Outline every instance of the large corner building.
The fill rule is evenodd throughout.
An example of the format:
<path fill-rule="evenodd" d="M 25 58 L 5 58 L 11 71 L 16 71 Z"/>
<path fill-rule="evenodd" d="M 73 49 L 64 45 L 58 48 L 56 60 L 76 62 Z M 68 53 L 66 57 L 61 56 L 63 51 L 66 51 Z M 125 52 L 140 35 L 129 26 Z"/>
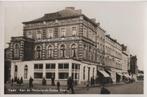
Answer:
<path fill-rule="evenodd" d="M 86 16 L 82 14 L 81 10 L 77 10 L 73 7 L 68 7 L 63 10 L 53 13 L 46 14 L 42 17 L 31 21 L 23 22 L 24 25 L 23 30 L 23 36 L 16 37 L 12 37 L 9 46 L 9 59 L 11 59 L 11 78 L 23 78 L 24 82 L 28 82 L 28 81 L 31 76 L 34 80 L 34 83 L 41 83 L 43 78 L 47 79 L 47 83 L 50 83 L 51 77 L 55 77 L 55 81 L 59 81 L 63 84 L 66 84 L 66 79 L 70 76 L 80 84 L 81 84 L 91 79 L 91 77 L 96 78 L 98 71 L 105 76 L 109 76 L 105 69 L 109 66 L 109 71 L 116 73 L 118 70 L 118 73 L 122 71 L 122 46 L 108 36 L 105 36 L 105 31 L 101 28 L 99 23 L 96 23 L 96 19 L 91 19 Z M 116 60 L 115 64 L 112 63 Z M 112 50 L 112 54 L 110 50 Z M 116 81 L 116 79 L 113 80 Z M 106 55 L 105 53 L 106 50 Z"/>

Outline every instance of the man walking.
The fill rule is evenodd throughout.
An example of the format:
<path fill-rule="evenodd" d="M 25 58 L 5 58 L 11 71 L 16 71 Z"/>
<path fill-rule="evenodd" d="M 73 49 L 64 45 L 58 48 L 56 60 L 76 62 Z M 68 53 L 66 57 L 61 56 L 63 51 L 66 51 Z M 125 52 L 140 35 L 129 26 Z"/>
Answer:
<path fill-rule="evenodd" d="M 68 90 L 72 89 L 71 90 L 72 94 L 74 94 L 73 83 L 73 78 L 71 77 L 69 77 L 67 81 Z"/>

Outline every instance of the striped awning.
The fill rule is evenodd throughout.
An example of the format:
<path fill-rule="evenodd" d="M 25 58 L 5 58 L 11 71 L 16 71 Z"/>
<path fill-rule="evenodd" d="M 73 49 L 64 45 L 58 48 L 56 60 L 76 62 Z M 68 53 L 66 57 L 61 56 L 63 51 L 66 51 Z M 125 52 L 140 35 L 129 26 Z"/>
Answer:
<path fill-rule="evenodd" d="M 106 72 L 102 70 L 99 70 L 100 73 L 103 74 L 104 77 L 110 77 L 110 75 Z"/>
<path fill-rule="evenodd" d="M 130 75 L 126 73 L 127 74 L 124 74 L 122 75 L 128 78 L 132 78 L 131 77 Z"/>
<path fill-rule="evenodd" d="M 121 72 L 117 72 L 118 75 L 123 76 Z"/>

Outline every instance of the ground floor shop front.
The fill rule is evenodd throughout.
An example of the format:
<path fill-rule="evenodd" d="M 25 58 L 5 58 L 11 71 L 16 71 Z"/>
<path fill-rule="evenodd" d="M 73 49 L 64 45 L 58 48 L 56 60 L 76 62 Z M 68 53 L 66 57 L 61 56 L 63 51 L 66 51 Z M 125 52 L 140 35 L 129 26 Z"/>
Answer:
<path fill-rule="evenodd" d="M 56 85 L 57 81 L 58 81 L 63 85 L 67 84 L 67 81 L 68 77 L 72 77 L 75 82 L 76 80 L 77 84 L 83 84 L 87 82 L 88 81 L 90 81 L 91 77 L 93 77 L 95 78 L 97 74 L 96 69 L 96 64 L 87 63 L 74 60 L 70 59 L 65 59 L 67 60 L 47 60 L 29 61 L 12 61 L 11 64 L 11 79 L 14 79 L 14 81 L 18 79 L 23 79 L 24 84 L 25 83 L 28 83 L 30 78 L 32 77 L 34 81 L 32 82 L 35 83 L 41 84 L 43 79 L 45 79 L 47 84 L 51 84 L 52 80 L 54 80 Z"/>

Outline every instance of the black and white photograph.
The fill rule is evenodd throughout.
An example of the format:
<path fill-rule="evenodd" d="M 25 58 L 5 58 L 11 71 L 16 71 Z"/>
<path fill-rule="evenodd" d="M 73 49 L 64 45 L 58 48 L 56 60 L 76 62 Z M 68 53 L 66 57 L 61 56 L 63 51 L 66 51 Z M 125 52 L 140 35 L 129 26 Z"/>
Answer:
<path fill-rule="evenodd" d="M 54 94 L 95 94 L 99 95 L 120 94 L 144 94 L 144 50 L 145 20 L 145 2 L 110 2 L 88 1 L 23 1 L 21 2 L 17 1 L 11 2 L 7 1 L 0 3 L 3 5 L 4 27 L 4 68 L 0 68 L 4 70 L 4 88 L 3 86 L 4 95 L 13 94 L 21 95 L 28 94 L 45 94 L 49 95 Z"/>

